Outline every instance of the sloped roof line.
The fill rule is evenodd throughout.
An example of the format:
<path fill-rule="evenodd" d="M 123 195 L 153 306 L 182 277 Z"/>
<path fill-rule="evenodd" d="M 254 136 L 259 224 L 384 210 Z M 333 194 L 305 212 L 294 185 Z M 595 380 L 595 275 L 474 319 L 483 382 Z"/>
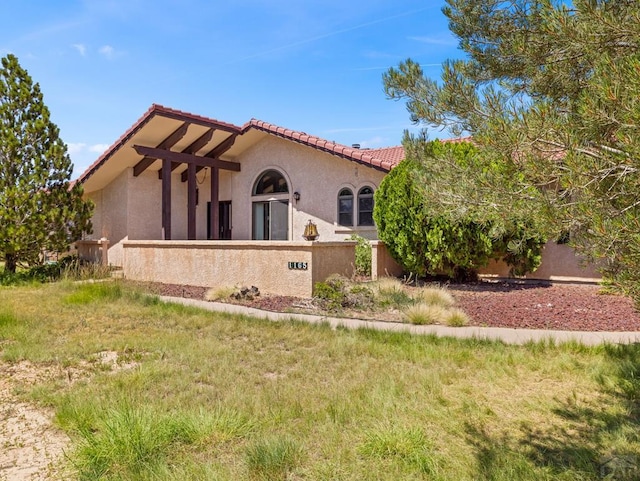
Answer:
<path fill-rule="evenodd" d="M 376 150 L 354 148 L 299 131 L 284 128 L 258 119 L 253 118 L 243 126 L 242 131 L 243 133 L 253 128 L 274 135 L 329 153 L 333 155 L 357 162 L 387 172 L 391 170 L 401 159 L 398 160 L 394 158 L 385 159 L 381 158 L 374 154 Z"/>
<path fill-rule="evenodd" d="M 101 155 L 98 159 L 81 174 L 77 181 L 83 183 L 88 179 L 111 157 L 151 120 L 156 115 L 212 127 L 236 134 L 241 135 L 249 130 L 254 129 L 314 148 L 321 151 L 383 171 L 388 172 L 404 159 L 404 147 L 396 146 L 372 149 L 362 149 L 348 146 L 324 139 L 307 133 L 286 128 L 253 118 L 241 127 L 233 124 L 175 109 L 158 104 L 152 104 L 150 108 Z M 444 140 L 448 142 L 458 142 L 470 139 L 466 138 Z"/>
<path fill-rule="evenodd" d="M 83 183 L 89 178 L 112 156 L 151 120 L 154 116 L 158 115 L 184 121 L 201 124 L 218 128 L 234 133 L 240 133 L 241 127 L 232 124 L 174 109 L 154 103 L 131 127 L 127 130 L 94 162 L 81 174 L 77 181 Z"/>

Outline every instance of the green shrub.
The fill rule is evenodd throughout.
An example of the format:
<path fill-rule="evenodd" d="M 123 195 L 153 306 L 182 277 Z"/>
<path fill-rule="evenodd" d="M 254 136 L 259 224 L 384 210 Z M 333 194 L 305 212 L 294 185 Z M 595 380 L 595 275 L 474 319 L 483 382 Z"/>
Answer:
<path fill-rule="evenodd" d="M 365 309 L 368 309 L 374 306 L 374 301 L 375 297 L 373 291 L 365 285 L 354 285 L 348 289 L 347 293 L 346 293 L 343 305 L 346 307 L 353 307 Z"/>
<path fill-rule="evenodd" d="M 468 213 L 463 203 L 444 209 L 427 200 L 427 195 L 437 197 L 440 188 L 436 174 L 430 167 L 430 163 L 447 162 L 472 164 L 477 153 L 476 147 L 468 143 L 442 143 L 437 141 L 420 143 L 421 148 L 407 149 L 407 158 L 396 167 L 384 178 L 375 194 L 374 215 L 379 237 L 386 245 L 391 255 L 407 270 L 420 276 L 444 274 L 456 280 L 466 280 L 477 275 L 477 270 L 494 258 L 501 258 L 512 267 L 512 274 L 520 275 L 533 270 L 539 265 L 545 238 L 535 227 L 532 219 L 516 218 L 498 213 L 481 219 Z"/>
<path fill-rule="evenodd" d="M 344 282 L 338 279 L 330 278 L 323 282 L 317 282 L 314 287 L 314 297 L 320 301 L 325 309 L 333 310 L 337 310 L 341 308 L 345 301 L 345 294 L 343 291 Z"/>
<path fill-rule="evenodd" d="M 352 234 L 349 239 L 357 242 L 355 250 L 355 266 L 357 275 L 366 276 L 371 276 L 372 260 L 372 248 L 369 240 L 357 234 Z"/>

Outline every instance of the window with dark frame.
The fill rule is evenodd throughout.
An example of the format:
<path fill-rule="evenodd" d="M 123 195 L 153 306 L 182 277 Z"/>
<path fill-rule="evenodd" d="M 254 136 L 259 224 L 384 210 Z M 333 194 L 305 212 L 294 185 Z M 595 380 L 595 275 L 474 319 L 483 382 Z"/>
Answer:
<path fill-rule="evenodd" d="M 346 226 L 353 226 L 353 193 L 349 188 L 345 188 L 339 191 L 338 198 L 338 221 L 339 225 Z"/>
<path fill-rule="evenodd" d="M 281 173 L 275 170 L 268 170 L 262 174 L 254 186 L 253 195 L 258 195 L 282 193 L 289 193 L 287 182 Z"/>
<path fill-rule="evenodd" d="M 374 200 L 373 195 L 373 189 L 369 187 L 362 187 L 358 193 L 358 226 L 374 226 L 373 215 Z"/>

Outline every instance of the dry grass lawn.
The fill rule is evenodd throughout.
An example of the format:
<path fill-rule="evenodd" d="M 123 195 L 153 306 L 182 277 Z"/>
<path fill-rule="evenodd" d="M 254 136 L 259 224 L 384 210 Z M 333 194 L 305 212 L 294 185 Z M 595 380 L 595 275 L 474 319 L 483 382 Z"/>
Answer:
<path fill-rule="evenodd" d="M 66 283 L 36 287 L 0 288 L 0 354 L 2 361 L 14 366 L 24 361 L 56 375 L 13 385 L 18 400 L 54 413 L 54 424 L 69 436 L 67 468 L 77 479 L 140 480 L 216 479 L 409 480 L 597 480 L 619 459 L 634 460 L 640 455 L 638 411 L 640 350 L 639 346 L 591 348 L 537 344 L 521 347 L 473 340 L 466 341 L 361 330 L 351 331 L 295 322 L 277 323 L 213 313 L 158 302 L 117 281 L 82 285 Z M 638 477 L 640 473 L 627 465 L 624 473 Z M 118 354 L 104 363 L 104 352 Z"/>

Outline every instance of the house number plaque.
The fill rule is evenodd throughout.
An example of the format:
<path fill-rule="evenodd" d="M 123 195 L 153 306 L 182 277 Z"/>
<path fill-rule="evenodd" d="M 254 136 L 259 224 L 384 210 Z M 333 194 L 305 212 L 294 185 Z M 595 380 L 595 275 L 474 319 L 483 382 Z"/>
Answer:
<path fill-rule="evenodd" d="M 288 262 L 288 268 L 291 270 L 307 270 L 308 268 L 308 262 Z"/>

